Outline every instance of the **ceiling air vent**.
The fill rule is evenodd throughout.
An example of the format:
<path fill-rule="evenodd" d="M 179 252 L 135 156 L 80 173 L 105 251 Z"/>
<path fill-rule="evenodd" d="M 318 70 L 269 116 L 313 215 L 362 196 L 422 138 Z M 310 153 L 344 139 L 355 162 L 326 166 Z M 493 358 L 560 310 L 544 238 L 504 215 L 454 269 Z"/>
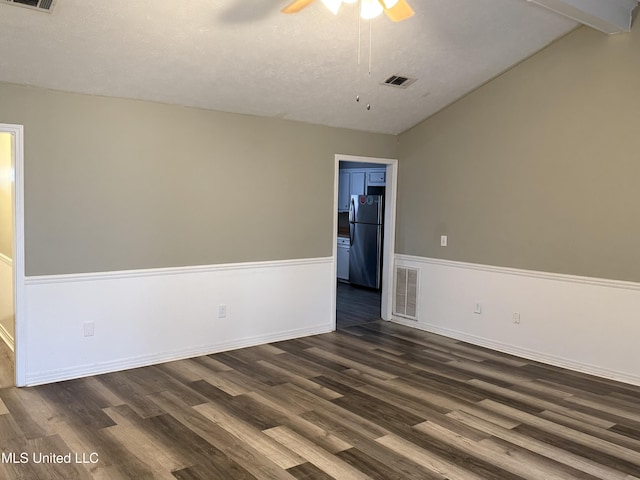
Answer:
<path fill-rule="evenodd" d="M 406 88 L 418 79 L 413 79 L 405 76 L 397 75 L 392 75 L 386 79 L 383 83 L 385 85 L 401 88 Z"/>
<path fill-rule="evenodd" d="M 43 12 L 51 12 L 56 3 L 57 0 L 0 0 L 0 5 L 1 3 L 24 7 Z"/>

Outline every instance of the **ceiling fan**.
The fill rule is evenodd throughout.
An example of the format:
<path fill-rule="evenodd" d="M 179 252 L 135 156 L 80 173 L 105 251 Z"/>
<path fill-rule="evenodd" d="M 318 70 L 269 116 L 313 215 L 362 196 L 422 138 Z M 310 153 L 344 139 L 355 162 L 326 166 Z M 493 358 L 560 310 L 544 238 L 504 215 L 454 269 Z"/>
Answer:
<path fill-rule="evenodd" d="M 389 19 L 397 22 L 405 20 L 414 15 L 414 11 L 408 4 L 406 0 L 321 0 L 324 5 L 336 16 L 342 3 L 353 3 L 360 2 L 360 16 L 364 19 L 370 19 L 380 15 L 383 11 Z M 284 13 L 290 14 L 299 12 L 315 0 L 295 0 L 281 10 Z"/>

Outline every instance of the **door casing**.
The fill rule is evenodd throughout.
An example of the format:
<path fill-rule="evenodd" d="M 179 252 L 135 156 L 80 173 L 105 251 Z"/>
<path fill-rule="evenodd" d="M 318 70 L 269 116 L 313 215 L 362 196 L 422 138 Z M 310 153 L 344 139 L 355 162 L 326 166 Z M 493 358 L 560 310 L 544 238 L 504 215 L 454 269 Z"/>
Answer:
<path fill-rule="evenodd" d="M 15 353 L 15 386 L 24 386 L 26 373 L 26 353 L 25 349 L 26 341 L 25 294 L 24 209 L 24 129 L 23 125 L 4 124 L 0 123 L 0 132 L 12 134 L 13 140 L 12 164 L 13 174 L 13 258 L 15 339 L 14 345 Z"/>
<path fill-rule="evenodd" d="M 378 164 L 386 167 L 385 200 L 384 227 L 383 260 L 381 298 L 381 319 L 388 321 L 392 319 L 393 281 L 393 265 L 395 246 L 396 205 L 397 201 L 397 179 L 398 163 L 397 159 L 370 157 L 335 154 L 334 181 L 333 230 L 333 256 L 332 321 L 333 329 L 336 330 L 336 289 L 335 284 L 337 276 L 337 243 L 338 233 L 337 229 L 338 213 L 338 197 L 339 169 L 340 161 Z"/>

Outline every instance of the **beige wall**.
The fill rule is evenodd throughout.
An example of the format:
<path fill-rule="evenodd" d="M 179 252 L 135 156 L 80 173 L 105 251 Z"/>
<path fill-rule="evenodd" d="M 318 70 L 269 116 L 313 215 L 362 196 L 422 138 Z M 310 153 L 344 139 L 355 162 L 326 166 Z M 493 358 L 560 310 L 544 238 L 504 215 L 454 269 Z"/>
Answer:
<path fill-rule="evenodd" d="M 584 26 L 400 136 L 397 252 L 406 254 L 536 270 L 625 280 L 640 281 L 640 156 L 638 149 L 640 62 L 640 31 L 608 37 Z M 449 247 L 438 246 L 441 234 L 449 235 Z"/>
<path fill-rule="evenodd" d="M 11 135 L 7 133 L 0 133 L 0 254 L 9 258 L 13 257 L 12 249 L 13 237 L 13 214 L 12 191 L 11 177 L 12 159 L 12 147 L 11 143 L 12 139 Z"/>
<path fill-rule="evenodd" d="M 25 125 L 25 199 L 26 275 L 43 275 L 253 261 L 322 257 L 332 255 L 334 157 L 336 153 L 395 158 L 397 137 L 315 126 L 302 123 L 215 112 L 154 103 L 70 94 L 0 83 L 0 122 Z"/>

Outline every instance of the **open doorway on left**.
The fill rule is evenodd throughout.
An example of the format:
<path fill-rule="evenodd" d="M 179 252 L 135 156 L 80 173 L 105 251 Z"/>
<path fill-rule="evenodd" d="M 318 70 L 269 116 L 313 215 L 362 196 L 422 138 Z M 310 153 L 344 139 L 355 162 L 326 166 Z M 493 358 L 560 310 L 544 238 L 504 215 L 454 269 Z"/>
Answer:
<path fill-rule="evenodd" d="M 13 169 L 14 159 L 13 134 L 0 131 L 0 388 L 9 387 L 15 385 L 15 360 L 14 349 L 15 339 L 14 266 L 14 179 Z"/>

